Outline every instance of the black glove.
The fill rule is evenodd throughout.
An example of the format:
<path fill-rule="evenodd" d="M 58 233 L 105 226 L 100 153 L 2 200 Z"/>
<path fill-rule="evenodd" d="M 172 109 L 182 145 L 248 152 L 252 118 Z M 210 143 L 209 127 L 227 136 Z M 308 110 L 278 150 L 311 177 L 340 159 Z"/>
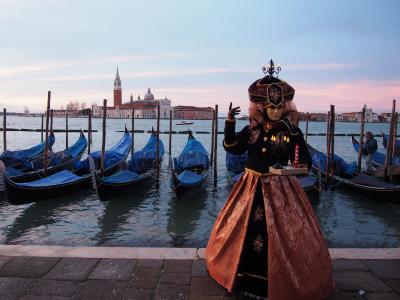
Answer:
<path fill-rule="evenodd" d="M 232 102 L 231 102 L 229 107 L 228 116 L 229 119 L 235 119 L 235 116 L 239 114 L 241 111 L 239 106 L 237 107 L 232 108 Z"/>

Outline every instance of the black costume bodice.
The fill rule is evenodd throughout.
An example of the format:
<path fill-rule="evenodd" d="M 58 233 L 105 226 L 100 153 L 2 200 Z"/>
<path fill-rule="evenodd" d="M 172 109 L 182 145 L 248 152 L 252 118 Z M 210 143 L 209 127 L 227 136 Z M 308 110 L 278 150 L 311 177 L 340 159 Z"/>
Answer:
<path fill-rule="evenodd" d="M 233 154 L 243 154 L 247 151 L 249 156 L 245 167 L 260 173 L 267 173 L 270 167 L 278 161 L 284 166 L 288 165 L 288 161 L 294 162 L 296 145 L 298 145 L 298 163 L 307 165 L 309 168 L 311 165 L 311 159 L 302 133 L 300 129 L 292 124 L 288 119 L 284 118 L 277 122 L 263 128 L 259 126 L 252 128 L 249 126 L 244 127 L 239 133 L 235 133 L 235 121 L 226 120 L 225 125 L 223 146 L 226 151 Z"/>

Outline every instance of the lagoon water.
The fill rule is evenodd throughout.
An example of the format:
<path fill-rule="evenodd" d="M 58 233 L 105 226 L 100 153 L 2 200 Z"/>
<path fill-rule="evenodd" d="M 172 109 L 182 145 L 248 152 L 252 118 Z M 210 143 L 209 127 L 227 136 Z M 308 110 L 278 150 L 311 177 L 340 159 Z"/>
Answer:
<path fill-rule="evenodd" d="M 174 247 L 202 247 L 206 245 L 213 224 L 230 191 L 225 164 L 225 153 L 221 143 L 224 136 L 220 134 L 218 146 L 218 183 L 215 189 L 211 177 L 204 191 L 188 197 L 177 199 L 169 186 L 170 174 L 168 167 L 168 153 L 165 154 L 161 172 L 159 189 L 153 184 L 133 193 L 107 201 L 100 200 L 89 189 L 59 198 L 17 206 L 7 203 L 4 198 L 0 197 L 0 244 L 34 244 L 89 246 L 141 246 Z M 381 201 L 384 199 L 372 199 L 339 187 L 322 192 L 319 204 L 313 205 L 322 229 L 330 247 L 400 247 L 400 205 Z M 36 144 L 40 141 L 40 132 L 8 131 L 7 136 L 7 148 L 11 150 L 26 148 Z M 106 145 L 111 146 L 121 138 L 124 125 L 130 129 L 131 119 L 109 119 L 107 123 L 107 132 Z M 335 136 L 335 153 L 350 161 L 356 160 L 357 156 L 352 148 L 350 136 Z M 33 117 L 18 117 L 8 116 L 7 121 L 7 128 L 40 128 L 41 119 Z M 177 126 L 178 120 L 173 120 L 174 130 L 211 131 L 211 121 L 195 121 L 193 125 Z M 187 134 L 175 134 L 172 138 L 172 156 L 178 156 L 187 139 Z M 359 133 L 359 123 L 336 123 L 336 133 Z M 101 119 L 93 119 L 93 129 L 99 130 L 93 136 L 92 150 L 99 150 L 101 143 Z M 87 118 L 69 118 L 69 129 L 87 129 Z M 325 136 L 310 136 L 308 140 L 311 145 L 320 150 L 325 151 Z M 152 126 L 156 127 L 156 120 L 135 120 L 135 129 L 150 130 Z M 389 124 L 385 123 L 366 124 L 366 129 L 378 134 L 381 130 L 388 132 Z M 323 133 L 327 124 L 320 122 L 309 122 L 309 133 Z M 135 150 L 144 146 L 149 137 L 148 133 L 136 133 L 135 138 Z M 65 133 L 56 133 L 55 151 L 65 149 Z M 209 134 L 195 134 L 196 138 L 202 142 L 206 148 L 210 149 L 211 139 Z M 65 129 L 65 118 L 54 118 L 54 129 Z M 170 120 L 161 120 L 161 131 L 168 131 Z M 168 134 L 160 134 L 167 152 L 168 148 Z M 69 133 L 70 145 L 78 138 L 78 133 Z M 237 121 L 237 131 L 245 126 L 247 121 Z M 219 120 L 219 131 L 223 131 L 224 120 Z M 380 150 L 383 151 L 381 139 L 377 138 Z M 304 130 L 304 122 L 299 125 Z"/>

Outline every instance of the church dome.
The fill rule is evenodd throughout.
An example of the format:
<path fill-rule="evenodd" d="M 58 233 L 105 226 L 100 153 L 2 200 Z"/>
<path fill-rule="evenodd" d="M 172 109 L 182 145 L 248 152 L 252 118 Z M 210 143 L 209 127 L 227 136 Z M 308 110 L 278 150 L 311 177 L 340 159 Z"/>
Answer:
<path fill-rule="evenodd" d="M 149 91 L 145 94 L 144 99 L 144 100 L 148 100 L 149 101 L 154 100 L 154 96 L 151 92 L 149 87 L 148 90 Z"/>

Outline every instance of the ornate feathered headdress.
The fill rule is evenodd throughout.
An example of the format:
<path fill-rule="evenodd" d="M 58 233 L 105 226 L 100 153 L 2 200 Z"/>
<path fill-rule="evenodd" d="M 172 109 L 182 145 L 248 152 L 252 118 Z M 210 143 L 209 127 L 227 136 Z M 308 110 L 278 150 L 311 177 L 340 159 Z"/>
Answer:
<path fill-rule="evenodd" d="M 248 90 L 250 101 L 257 103 L 261 103 L 265 106 L 278 106 L 282 104 L 286 101 L 289 101 L 293 99 L 295 92 L 294 88 L 284 81 L 274 77 L 274 74 L 278 75 L 281 69 L 280 66 L 276 68 L 272 59 L 271 59 L 268 66 L 263 66 L 262 70 L 266 76 L 257 80 L 252 84 L 250 86 Z"/>

